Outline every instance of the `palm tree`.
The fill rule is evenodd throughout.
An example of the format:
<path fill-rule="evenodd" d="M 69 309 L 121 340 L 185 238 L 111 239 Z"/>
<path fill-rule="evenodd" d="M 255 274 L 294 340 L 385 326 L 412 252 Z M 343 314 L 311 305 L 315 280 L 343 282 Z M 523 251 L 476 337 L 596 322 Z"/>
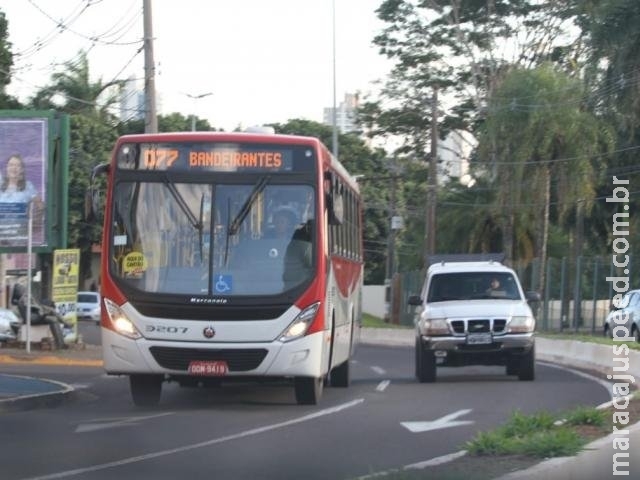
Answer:
<path fill-rule="evenodd" d="M 101 118 L 114 119 L 109 111 L 118 100 L 118 94 L 123 81 L 116 79 L 105 83 L 100 79 L 94 82 L 91 81 L 88 57 L 86 51 L 80 51 L 75 60 L 65 62 L 63 70 L 53 73 L 51 77 L 51 84 L 38 92 L 32 101 L 33 106 L 37 108 L 55 108 L 55 97 L 62 97 L 63 104 L 57 108 L 71 114 L 95 115 Z"/>
<path fill-rule="evenodd" d="M 580 83 L 547 64 L 532 70 L 516 69 L 507 75 L 491 100 L 485 129 L 480 141 L 481 156 L 490 169 L 499 188 L 495 204 L 496 210 L 510 212 L 507 223 L 510 228 L 515 228 L 514 216 L 524 216 L 526 221 L 533 221 L 535 226 L 535 254 L 540 260 L 540 289 L 544 288 L 544 267 L 546 263 L 548 236 L 552 203 L 560 221 L 579 208 L 579 214 L 588 213 L 593 203 L 602 160 L 600 154 L 613 148 L 613 135 L 608 127 L 593 115 L 582 108 L 584 102 Z M 575 228 L 574 235 L 580 234 Z"/>

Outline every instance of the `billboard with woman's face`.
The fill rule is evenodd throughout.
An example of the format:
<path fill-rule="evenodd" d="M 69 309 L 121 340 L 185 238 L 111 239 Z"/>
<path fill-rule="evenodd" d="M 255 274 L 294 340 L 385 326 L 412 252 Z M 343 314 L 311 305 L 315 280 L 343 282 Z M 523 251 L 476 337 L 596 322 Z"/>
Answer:
<path fill-rule="evenodd" d="M 47 166 L 49 156 L 48 145 L 48 118 L 7 118 L 0 120 L 0 247 L 26 247 L 28 240 L 28 220 L 30 212 L 32 220 L 32 243 L 34 247 L 46 246 L 47 242 L 46 236 Z"/>

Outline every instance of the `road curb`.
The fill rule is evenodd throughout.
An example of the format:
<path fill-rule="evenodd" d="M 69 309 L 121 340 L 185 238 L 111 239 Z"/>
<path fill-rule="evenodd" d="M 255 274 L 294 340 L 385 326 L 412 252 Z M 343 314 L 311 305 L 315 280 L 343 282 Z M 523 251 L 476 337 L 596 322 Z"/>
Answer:
<path fill-rule="evenodd" d="M 53 355 L 39 356 L 30 356 L 25 354 L 23 355 L 0 355 L 0 364 L 21 364 L 44 365 L 80 366 L 100 367 L 104 366 L 102 360 L 94 359 L 83 359 L 58 357 Z"/>
<path fill-rule="evenodd" d="M 583 479 L 594 478 L 594 465 L 611 464 L 613 451 L 609 447 L 613 444 L 614 433 L 605 437 L 599 438 L 584 446 L 582 450 L 574 456 L 551 458 L 526 469 L 510 473 L 496 478 L 495 480 L 537 480 L 541 478 L 548 480 Z M 628 427 L 629 435 L 636 435 L 640 438 L 640 421 Z"/>
<path fill-rule="evenodd" d="M 3 374 L 3 376 L 12 379 L 22 380 L 50 385 L 56 389 L 48 392 L 40 392 L 0 399 L 0 413 L 5 413 L 30 410 L 38 408 L 52 408 L 75 398 L 77 393 L 76 389 L 70 385 L 53 380 L 23 376 L 11 375 L 7 375 Z"/>

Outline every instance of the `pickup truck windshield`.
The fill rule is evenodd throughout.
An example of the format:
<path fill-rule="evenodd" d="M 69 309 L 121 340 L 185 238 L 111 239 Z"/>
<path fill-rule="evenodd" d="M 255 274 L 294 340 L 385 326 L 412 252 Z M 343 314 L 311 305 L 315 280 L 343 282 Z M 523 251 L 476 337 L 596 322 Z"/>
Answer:
<path fill-rule="evenodd" d="M 483 299 L 493 299 L 522 300 L 522 295 L 516 279 L 511 273 L 499 272 L 455 272 L 438 274 L 433 276 L 430 283 L 426 302 L 438 302 L 458 300 Z"/>

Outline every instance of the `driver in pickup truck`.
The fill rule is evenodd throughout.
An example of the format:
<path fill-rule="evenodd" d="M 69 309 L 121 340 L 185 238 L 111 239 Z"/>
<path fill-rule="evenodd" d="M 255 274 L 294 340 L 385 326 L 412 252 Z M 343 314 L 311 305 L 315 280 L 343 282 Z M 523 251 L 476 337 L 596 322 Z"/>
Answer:
<path fill-rule="evenodd" d="M 502 297 L 506 296 L 506 291 L 502 287 L 499 280 L 495 277 L 491 279 L 489 287 L 486 291 L 486 294 L 492 297 Z"/>

